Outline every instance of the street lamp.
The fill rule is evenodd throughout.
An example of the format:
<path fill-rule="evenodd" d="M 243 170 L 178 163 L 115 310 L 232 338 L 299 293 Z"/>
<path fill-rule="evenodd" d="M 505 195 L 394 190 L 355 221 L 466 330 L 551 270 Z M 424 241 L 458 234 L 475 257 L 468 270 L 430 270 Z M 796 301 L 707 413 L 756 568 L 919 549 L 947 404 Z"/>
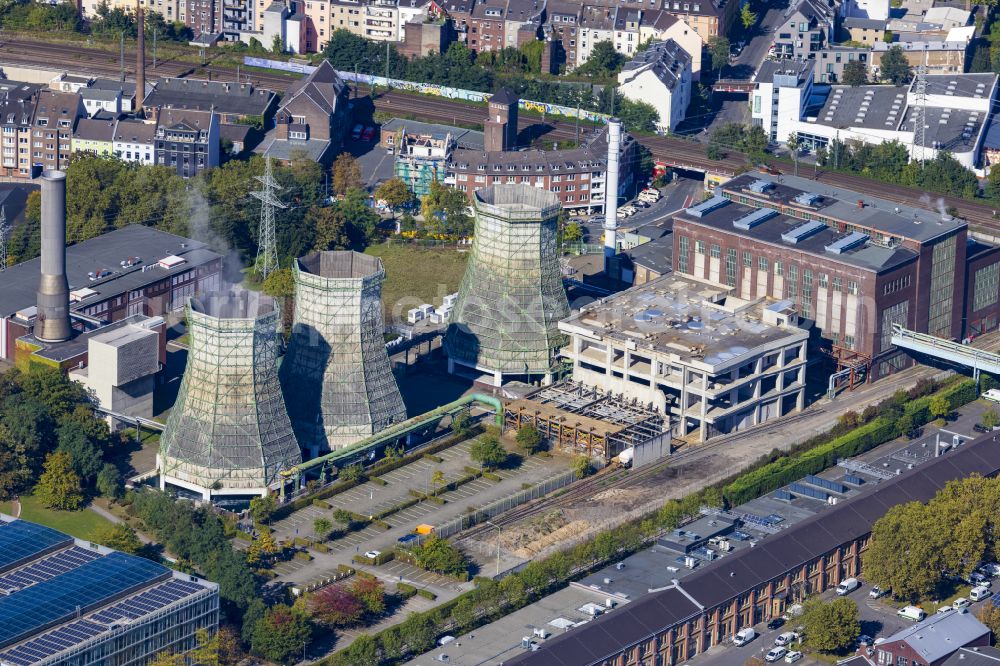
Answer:
<path fill-rule="evenodd" d="M 502 528 L 488 520 L 485 521 L 485 523 L 497 529 L 498 530 L 497 541 L 497 554 L 496 575 L 498 579 L 500 572 L 501 541 L 500 540 Z"/>

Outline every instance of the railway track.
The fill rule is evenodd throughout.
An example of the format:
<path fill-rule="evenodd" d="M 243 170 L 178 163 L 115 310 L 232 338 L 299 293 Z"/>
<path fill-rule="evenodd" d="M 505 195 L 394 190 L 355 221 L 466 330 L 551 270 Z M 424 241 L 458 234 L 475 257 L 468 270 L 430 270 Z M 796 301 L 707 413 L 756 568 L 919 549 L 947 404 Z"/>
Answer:
<path fill-rule="evenodd" d="M 501 527 L 512 525 L 529 518 L 555 509 L 576 506 L 600 492 L 612 489 L 625 489 L 641 485 L 645 482 L 654 478 L 669 467 L 684 462 L 699 460 L 711 454 L 719 448 L 741 437 L 743 433 L 735 434 L 718 438 L 707 443 L 683 450 L 659 462 L 629 471 L 620 477 L 621 468 L 607 468 L 590 477 L 570 485 L 568 489 L 530 502 L 492 518 L 490 522 Z M 481 523 L 458 534 L 455 541 L 460 542 L 477 540 L 485 534 L 491 533 L 494 527 Z M 812 416 L 814 412 L 807 410 L 784 417 L 772 425 L 783 425 Z"/>

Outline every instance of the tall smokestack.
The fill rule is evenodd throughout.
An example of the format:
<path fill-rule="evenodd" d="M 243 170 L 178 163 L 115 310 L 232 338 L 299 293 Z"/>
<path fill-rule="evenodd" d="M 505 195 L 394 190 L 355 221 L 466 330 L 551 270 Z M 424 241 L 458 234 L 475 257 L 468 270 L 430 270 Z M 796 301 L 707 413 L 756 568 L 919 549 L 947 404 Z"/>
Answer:
<path fill-rule="evenodd" d="M 136 111 L 141 110 L 144 99 L 145 87 L 145 53 L 144 30 L 144 9 L 142 5 L 142 0 L 137 0 L 137 21 L 138 25 L 137 42 L 136 94 Z"/>
<path fill-rule="evenodd" d="M 617 206 L 619 175 L 619 158 L 621 139 L 621 121 L 616 118 L 611 118 L 608 123 L 609 138 L 608 143 L 607 171 L 605 187 L 605 215 L 604 228 L 605 232 L 604 265 L 605 274 L 608 274 L 611 260 L 616 254 Z"/>
<path fill-rule="evenodd" d="M 36 338 L 43 341 L 58 342 L 68 340 L 71 335 L 69 312 L 69 289 L 65 271 L 66 257 L 66 173 L 56 170 L 49 170 L 42 173 L 41 190 L 41 272 L 37 296 L 37 317 L 34 332 Z"/>

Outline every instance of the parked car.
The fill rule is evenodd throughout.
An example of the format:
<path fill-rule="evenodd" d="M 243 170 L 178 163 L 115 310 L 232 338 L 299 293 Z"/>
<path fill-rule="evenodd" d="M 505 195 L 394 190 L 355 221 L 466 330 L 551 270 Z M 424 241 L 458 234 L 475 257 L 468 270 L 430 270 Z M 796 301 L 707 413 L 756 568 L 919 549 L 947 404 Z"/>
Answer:
<path fill-rule="evenodd" d="M 766 626 L 769 631 L 775 630 L 779 628 L 785 624 L 785 619 L 781 617 L 775 617 L 768 622 Z"/>
<path fill-rule="evenodd" d="M 377 550 L 370 550 L 365 552 L 365 557 L 371 559 L 377 559 L 381 555 L 381 551 Z"/>
<path fill-rule="evenodd" d="M 968 598 L 961 597 L 957 599 L 952 603 L 953 609 L 958 610 L 962 610 L 968 608 L 971 604 Z"/>
<path fill-rule="evenodd" d="M 880 586 L 877 585 L 872 587 L 869 593 L 869 597 L 872 599 L 876 599 L 880 598 L 884 594 Z"/>
<path fill-rule="evenodd" d="M 973 431 L 981 433 L 987 433 L 991 431 L 991 429 L 980 423 L 976 423 L 973 427 Z"/>
<path fill-rule="evenodd" d="M 404 546 L 408 546 L 412 544 L 417 541 L 418 535 L 410 533 L 412 534 L 407 534 L 397 539 L 398 543 Z"/>
<path fill-rule="evenodd" d="M 981 572 L 976 571 L 971 574 L 968 579 L 968 582 L 974 586 L 982 584 L 990 579 Z"/>
<path fill-rule="evenodd" d="M 364 127 L 361 123 L 354 126 L 352 133 L 352 138 L 355 140 L 361 139 L 360 138 L 364 129 Z"/>
<path fill-rule="evenodd" d="M 921 621 L 926 618 L 926 613 L 921 608 L 914 606 L 906 606 L 898 611 L 897 615 L 902 618 L 917 621 Z"/>
<path fill-rule="evenodd" d="M 787 654 L 788 650 L 784 647 L 779 646 L 771 649 L 765 656 L 765 661 L 769 663 L 775 662 L 780 660 Z"/>
<path fill-rule="evenodd" d="M 970 598 L 973 602 L 977 602 L 987 598 L 991 596 L 991 591 L 988 587 L 984 586 L 977 586 L 971 590 L 970 594 Z"/>
<path fill-rule="evenodd" d="M 784 632 L 775 638 L 774 643 L 777 646 L 786 646 L 794 642 L 798 637 L 798 633 L 791 631 L 787 632 Z"/>
<path fill-rule="evenodd" d="M 789 651 L 784 658 L 785 662 L 790 664 L 802 659 L 803 655 L 802 651 Z"/>
<path fill-rule="evenodd" d="M 978 569 L 986 575 L 993 577 L 1000 576 L 1000 564 L 994 563 L 986 563 L 982 565 Z"/>
<path fill-rule="evenodd" d="M 733 643 L 738 647 L 741 647 L 749 643 L 756 638 L 757 634 L 753 628 L 745 628 L 736 633 L 733 639 Z"/>
<path fill-rule="evenodd" d="M 362 141 L 369 142 L 374 138 L 375 132 L 374 127 L 369 126 L 363 130 L 361 137 Z"/>
<path fill-rule="evenodd" d="M 861 644 L 870 645 L 873 643 L 873 639 L 870 635 L 863 634 L 858 637 L 858 643 Z"/>

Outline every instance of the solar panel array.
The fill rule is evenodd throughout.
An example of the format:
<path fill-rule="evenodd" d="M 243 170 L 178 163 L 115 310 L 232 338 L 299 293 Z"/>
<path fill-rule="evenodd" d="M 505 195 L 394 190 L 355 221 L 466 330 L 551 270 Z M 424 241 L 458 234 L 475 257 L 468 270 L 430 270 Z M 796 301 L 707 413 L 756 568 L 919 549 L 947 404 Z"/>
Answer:
<path fill-rule="evenodd" d="M 69 619 L 79 612 L 88 612 L 112 599 L 170 576 L 169 570 L 159 564 L 122 553 L 114 552 L 43 582 L 35 584 L 10 596 L 0 597 L 0 647 L 16 642 L 53 623 Z"/>
<path fill-rule="evenodd" d="M 849 489 L 841 483 L 825 479 L 809 473 L 804 479 L 807 483 L 841 494 L 847 493 Z"/>
<path fill-rule="evenodd" d="M 0 659 L 5 663 L 11 663 L 17 666 L 28 666 L 67 649 L 77 645 L 84 641 L 108 630 L 107 627 L 85 620 L 81 620 L 69 624 L 0 654 Z"/>
<path fill-rule="evenodd" d="M 124 619 L 135 619 L 140 618 L 169 605 L 179 600 L 192 595 L 204 589 L 199 584 L 171 579 L 164 583 L 131 598 L 102 610 L 94 614 L 90 619 L 103 624 L 109 624 Z"/>
<path fill-rule="evenodd" d="M 799 483 L 793 483 L 787 486 L 788 491 L 797 495 L 804 496 L 823 501 L 827 501 L 829 496 L 828 493 L 822 491 Z"/>
<path fill-rule="evenodd" d="M 72 545 L 73 539 L 65 534 L 44 526 L 20 520 L 16 520 L 9 523 L 0 523 L 5 525 L 0 531 L 0 573 L 30 561 L 39 555 L 59 547 Z"/>
<path fill-rule="evenodd" d="M 12 594 L 31 585 L 45 581 L 68 572 L 78 567 L 102 556 L 99 552 L 85 549 L 75 545 L 70 548 L 56 553 L 10 573 L 0 576 L 0 594 L 7 595 Z"/>

